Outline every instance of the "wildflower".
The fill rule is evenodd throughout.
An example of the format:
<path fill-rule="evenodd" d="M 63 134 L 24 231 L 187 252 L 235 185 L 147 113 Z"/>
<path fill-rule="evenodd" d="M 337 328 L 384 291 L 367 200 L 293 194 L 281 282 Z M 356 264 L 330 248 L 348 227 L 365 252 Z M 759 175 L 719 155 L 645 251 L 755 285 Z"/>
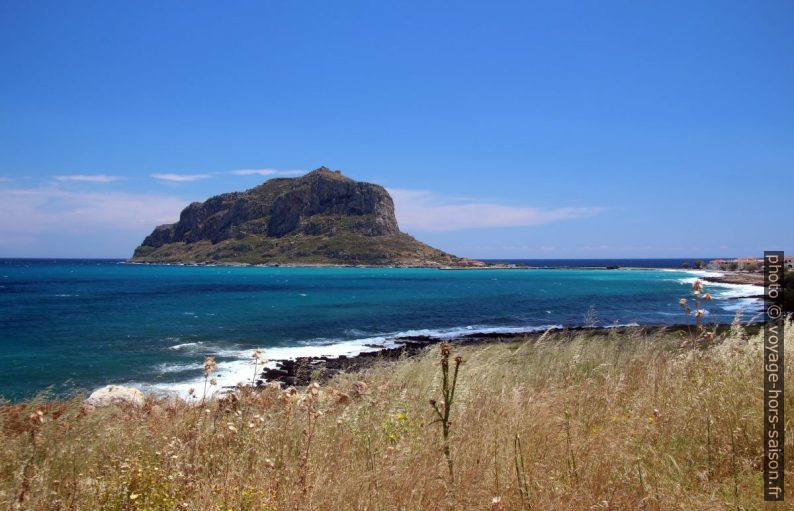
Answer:
<path fill-rule="evenodd" d="M 698 279 L 697 279 L 693 282 L 692 289 L 694 291 L 699 291 L 703 289 L 703 282 Z"/>
<path fill-rule="evenodd" d="M 712 297 L 711 293 L 705 293 L 705 295 L 703 297 L 704 300 L 709 301 L 713 299 L 713 295 Z"/>
<path fill-rule="evenodd" d="M 129 495 L 129 499 L 132 500 L 136 500 L 139 496 L 138 494 L 132 493 Z"/>
<path fill-rule="evenodd" d="M 687 306 L 688 303 L 686 298 L 680 298 L 678 304 L 683 307 Z"/>
<path fill-rule="evenodd" d="M 361 381 L 357 381 L 353 386 L 353 390 L 356 395 L 359 396 L 363 395 L 367 388 L 367 384 L 365 382 Z"/>
<path fill-rule="evenodd" d="M 264 357 L 262 349 L 257 348 L 252 354 L 252 358 L 254 359 L 254 363 L 261 364 L 266 364 L 269 360 Z"/>
<path fill-rule="evenodd" d="M 290 403 L 297 400 L 297 390 L 293 387 L 289 387 L 281 392 L 280 397 L 281 400 L 286 403 Z"/>
<path fill-rule="evenodd" d="M 35 425 L 39 424 L 43 424 L 45 422 L 44 413 L 42 410 L 38 410 L 34 413 L 29 414 L 29 420 Z"/>
<path fill-rule="evenodd" d="M 699 309 L 695 311 L 695 316 L 696 318 L 700 318 L 705 315 L 705 310 L 701 309 Z"/>
<path fill-rule="evenodd" d="M 192 397 L 195 392 L 195 389 L 192 387 L 188 389 L 188 395 Z"/>
<path fill-rule="evenodd" d="M 227 427 L 231 432 L 235 433 L 237 432 L 237 428 L 231 423 L 227 423 Z"/>
<path fill-rule="evenodd" d="M 206 356 L 204 363 L 204 374 L 206 378 L 208 376 L 217 369 L 217 364 L 214 356 Z"/>
<path fill-rule="evenodd" d="M 491 503 L 492 505 L 496 506 L 500 504 L 502 499 L 501 498 L 500 496 L 496 496 L 492 498 Z"/>
<path fill-rule="evenodd" d="M 214 386 L 218 384 L 217 379 L 213 378 L 209 380 L 210 385 Z"/>

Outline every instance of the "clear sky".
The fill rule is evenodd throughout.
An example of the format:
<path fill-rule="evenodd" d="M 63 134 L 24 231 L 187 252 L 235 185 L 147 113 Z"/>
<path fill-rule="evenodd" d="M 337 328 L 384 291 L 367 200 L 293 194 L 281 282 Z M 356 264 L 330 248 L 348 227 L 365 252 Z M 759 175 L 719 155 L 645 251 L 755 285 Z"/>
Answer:
<path fill-rule="evenodd" d="M 794 1 L 752 1 L 420 2 L 268 1 L 246 2 L 72 1 L 8 1 L 0 3 L 0 257 L 127 257 L 155 224 L 175 220 L 185 204 L 222 192 L 247 189 L 274 175 L 288 175 L 326 165 L 354 178 L 383 184 L 393 193 L 401 228 L 422 240 L 462 256 L 534 258 L 743 256 L 777 248 L 794 254 Z"/>

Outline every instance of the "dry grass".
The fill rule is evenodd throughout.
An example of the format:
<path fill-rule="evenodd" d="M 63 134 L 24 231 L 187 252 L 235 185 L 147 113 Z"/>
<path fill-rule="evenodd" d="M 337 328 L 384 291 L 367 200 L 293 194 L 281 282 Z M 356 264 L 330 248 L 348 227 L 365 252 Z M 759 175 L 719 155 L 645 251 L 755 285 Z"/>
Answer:
<path fill-rule="evenodd" d="M 661 331 L 548 333 L 541 340 L 454 348 L 453 355 L 463 356 L 451 418 L 450 447 L 456 474 L 450 479 L 436 417 L 427 400 L 441 393 L 442 380 L 437 347 L 429 349 L 425 355 L 334 379 L 329 385 L 299 390 L 240 391 L 239 400 L 209 400 L 204 407 L 151 398 L 143 409 L 116 407 L 84 413 L 78 399 L 63 403 L 34 402 L 0 407 L 0 509 L 229 509 L 240 510 L 359 509 L 556 509 L 757 509 L 762 507 L 762 361 L 759 335 L 747 340 L 740 327 L 705 350 L 680 349 L 681 337 Z M 785 398 L 790 411 L 794 409 L 790 384 Z M 789 453 L 794 435 L 787 424 Z"/>

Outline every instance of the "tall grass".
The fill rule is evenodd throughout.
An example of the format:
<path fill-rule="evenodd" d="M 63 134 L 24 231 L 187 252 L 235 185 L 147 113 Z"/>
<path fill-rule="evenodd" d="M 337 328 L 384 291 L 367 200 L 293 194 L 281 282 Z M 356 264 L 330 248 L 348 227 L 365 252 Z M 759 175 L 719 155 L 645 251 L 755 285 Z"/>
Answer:
<path fill-rule="evenodd" d="M 554 509 L 757 509 L 762 507 L 762 339 L 737 326 L 702 349 L 681 348 L 680 334 L 657 330 L 554 332 L 514 342 L 454 348 L 466 360 L 456 382 L 449 442 L 440 443 L 436 412 L 427 405 L 429 396 L 444 395 L 436 348 L 421 356 L 337 377 L 325 386 L 283 390 L 271 385 L 261 390 L 239 389 L 233 397 L 192 404 L 150 397 L 143 408 L 115 407 L 84 411 L 78 398 L 64 402 L 35 401 L 0 406 L 0 509 L 158 509 L 311 510 Z M 788 421 L 786 446 L 791 453 L 794 434 Z M 785 397 L 789 410 L 794 410 L 790 384 Z M 449 477 L 448 459 L 454 459 L 454 480 Z M 786 463 L 791 481 L 791 456 Z"/>

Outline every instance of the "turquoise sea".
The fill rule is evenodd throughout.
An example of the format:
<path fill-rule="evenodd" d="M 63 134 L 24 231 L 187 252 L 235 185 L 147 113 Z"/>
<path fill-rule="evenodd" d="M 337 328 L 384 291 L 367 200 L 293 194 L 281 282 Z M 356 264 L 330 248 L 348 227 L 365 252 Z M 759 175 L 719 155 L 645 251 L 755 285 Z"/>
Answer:
<path fill-rule="evenodd" d="M 262 347 L 269 359 L 321 354 L 340 355 L 391 345 L 401 336 L 422 334 L 443 337 L 483 331 L 515 332 L 583 324 L 588 309 L 594 305 L 600 325 L 684 323 L 677 301 L 688 294 L 694 273 L 653 269 L 623 270 L 561 269 L 448 271 L 431 269 L 363 268 L 210 267 L 135 265 L 106 260 L 5 260 L 0 260 L 0 396 L 13 400 L 29 397 L 46 389 L 58 395 L 87 391 L 107 383 L 130 384 L 146 390 L 184 392 L 201 381 L 201 365 L 205 354 L 218 357 L 221 385 L 252 379 L 251 351 Z M 761 294 L 761 289 L 750 286 L 708 284 L 717 299 L 708 305 L 707 321 L 730 322 L 740 307 L 747 311 L 746 320 L 758 309 L 756 301 L 745 297 Z"/>

